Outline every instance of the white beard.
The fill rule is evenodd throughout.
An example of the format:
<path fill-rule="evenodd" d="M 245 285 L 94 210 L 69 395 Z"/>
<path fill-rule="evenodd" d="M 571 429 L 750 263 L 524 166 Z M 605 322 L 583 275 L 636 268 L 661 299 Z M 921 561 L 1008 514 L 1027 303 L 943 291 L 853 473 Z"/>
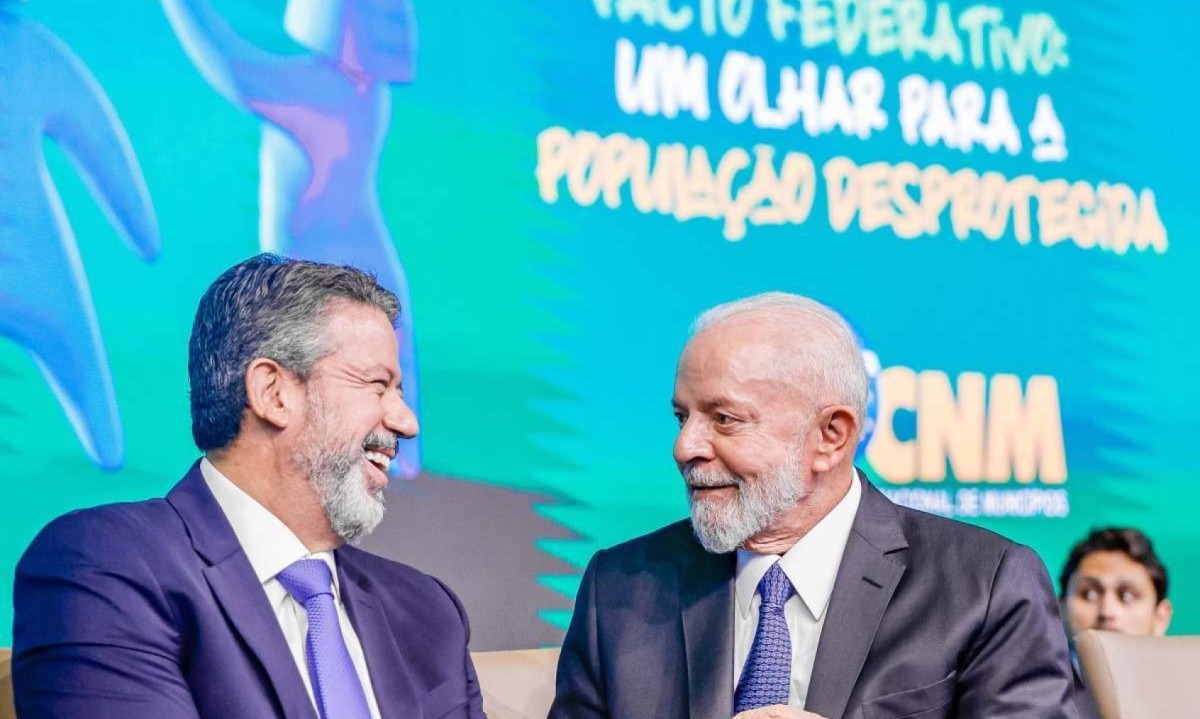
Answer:
<path fill-rule="evenodd" d="M 790 455 L 782 464 L 750 483 L 735 475 L 695 468 L 685 470 L 693 529 L 697 538 L 706 551 L 717 554 L 731 552 L 770 526 L 781 514 L 808 497 L 809 489 L 799 470 L 799 462 L 794 455 Z M 737 490 L 732 499 L 697 499 L 692 487 L 718 486 L 736 484 Z"/>
<path fill-rule="evenodd" d="M 316 489 L 333 531 L 345 542 L 354 543 L 374 530 L 382 520 L 385 510 L 385 498 L 382 490 L 370 488 L 363 466 L 365 452 L 362 446 L 340 447 L 335 435 L 337 426 L 319 397 L 310 397 L 308 411 L 310 425 L 300 445 L 306 448 L 296 450 L 294 459 Z"/>

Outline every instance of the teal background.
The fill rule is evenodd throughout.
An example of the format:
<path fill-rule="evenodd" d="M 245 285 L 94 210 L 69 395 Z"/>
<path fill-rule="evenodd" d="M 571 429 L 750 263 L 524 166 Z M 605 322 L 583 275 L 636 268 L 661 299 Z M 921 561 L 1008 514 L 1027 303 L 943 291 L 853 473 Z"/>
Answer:
<path fill-rule="evenodd" d="M 1066 519 L 991 519 L 978 522 L 1036 548 L 1055 575 L 1069 545 L 1091 526 L 1118 523 L 1147 529 L 1171 570 L 1176 616 L 1171 633 L 1200 633 L 1200 547 L 1192 509 L 1200 498 L 1194 457 L 1200 356 L 1194 296 L 1200 211 L 1193 197 L 1199 157 L 1192 131 L 1200 11 L 1183 2 L 1147 6 L 1113 0 L 1064 6 L 1003 3 L 1007 16 L 1028 9 L 1050 10 L 1069 36 L 1070 67 L 1046 78 L 858 55 L 847 58 L 770 41 L 760 27 L 738 40 L 678 34 L 600 19 L 589 2 L 502 3 L 416 0 L 420 45 L 417 81 L 393 88 L 393 121 L 381 162 L 379 197 L 411 285 L 423 377 L 425 460 L 431 472 L 552 495 L 543 513 L 581 538 L 545 541 L 542 549 L 581 568 L 592 552 L 681 517 L 687 506 L 669 451 L 675 428 L 669 405 L 674 363 L 693 315 L 710 305 L 770 288 L 800 292 L 834 305 L 854 320 L 886 366 L 1056 376 L 1061 394 L 1072 512 Z M 64 154 L 50 141 L 44 150 L 78 239 L 110 360 L 126 438 L 126 462 L 118 472 L 104 472 L 88 461 L 50 390 L 20 346 L 0 339 L 0 391 L 9 409 L 0 420 L 0 645 L 10 644 L 12 567 L 35 533 L 50 519 L 70 509 L 164 494 L 194 459 L 188 420 L 186 347 L 192 312 L 205 286 L 226 267 L 256 252 L 259 122 L 217 96 L 189 63 L 157 3 L 133 0 L 34 2 L 6 7 L 46 25 L 83 60 L 111 99 L 138 155 L 161 228 L 164 249 L 156 263 L 144 263 L 127 250 Z M 716 221 L 674 219 L 538 199 L 535 175 L 537 132 L 553 125 L 705 146 L 714 159 L 727 148 L 766 142 L 811 154 L 818 166 L 833 156 L 930 164 L 1153 187 L 1171 241 L 1169 252 L 1116 255 L 1063 243 L 1052 248 L 949 235 L 902 241 L 886 231 L 833 233 L 824 219 L 822 190 L 808 224 L 750 229 L 745 241 L 726 242 Z M 778 63 L 874 64 L 893 87 L 907 73 L 1007 87 L 1018 124 L 1027 124 L 1037 94 L 1050 92 L 1068 135 L 1069 159 L 1057 165 L 1032 163 L 1027 149 L 1015 158 L 906 146 L 893 123 L 870 141 L 728 125 L 716 113 L 708 122 L 627 116 L 616 106 L 612 85 L 613 44 L 618 37 L 683 44 L 716 64 L 727 49 L 744 49 Z M 282 31 L 283 0 L 224 0 L 213 4 L 246 36 L 283 53 L 295 47 Z M 541 577 L 543 583 L 571 596 L 578 577 Z M 570 614 L 555 609 L 544 618 L 562 627 Z"/>

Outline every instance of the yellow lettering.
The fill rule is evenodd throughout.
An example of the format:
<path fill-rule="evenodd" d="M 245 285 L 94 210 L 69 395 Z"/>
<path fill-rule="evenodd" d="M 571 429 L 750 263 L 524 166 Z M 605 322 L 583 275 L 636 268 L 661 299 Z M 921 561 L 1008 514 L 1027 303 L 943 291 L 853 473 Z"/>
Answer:
<path fill-rule="evenodd" d="M 853 161 L 844 157 L 837 157 L 828 161 L 823 169 L 826 185 L 830 226 L 837 232 L 844 232 L 849 226 L 857 211 L 856 185 L 854 178 L 857 168 Z"/>
<path fill-rule="evenodd" d="M 537 138 L 537 151 L 538 161 L 535 173 L 538 183 L 540 196 L 544 202 L 552 204 L 558 200 L 558 183 L 564 175 L 568 166 L 568 150 L 573 139 L 570 132 L 561 127 L 551 127 L 542 131 Z"/>
<path fill-rule="evenodd" d="M 1016 375 L 1000 374 L 992 377 L 989 390 L 986 449 L 985 476 L 988 482 L 1003 483 L 1014 477 L 1020 483 L 1030 483 L 1038 477 L 1046 484 L 1060 484 L 1066 481 L 1067 471 L 1057 384 L 1050 376 L 1034 376 L 1029 379 L 1024 400 L 1021 394 L 1021 381 Z"/>
<path fill-rule="evenodd" d="M 985 419 L 985 376 L 979 373 L 965 372 L 959 375 L 957 393 L 952 390 L 949 377 L 944 372 L 930 370 L 920 373 L 917 423 L 917 436 L 919 477 L 924 481 L 943 481 L 946 476 L 946 464 L 949 459 L 955 479 L 963 482 L 978 482 L 982 474 Z"/>
<path fill-rule="evenodd" d="M 974 231 L 995 242 L 1010 234 L 1020 245 L 1031 244 L 1035 229 L 1041 246 L 1051 246 L 1068 240 L 1081 249 L 1098 248 L 1121 254 L 1130 250 L 1166 252 L 1170 244 L 1151 189 L 1136 194 L 1128 185 L 1052 179 L 1043 182 L 1028 174 L 1010 180 L 997 172 L 978 173 L 968 167 L 952 173 L 940 164 L 921 168 L 911 163 L 873 162 L 860 166 L 848 157 L 833 157 L 820 169 L 827 196 L 827 219 L 834 232 L 846 232 L 854 222 L 863 233 L 887 229 L 903 240 L 940 234 L 943 214 L 948 211 L 952 235 L 966 241 Z M 538 133 L 535 175 L 540 199 L 549 204 L 557 203 L 564 187 L 569 198 L 582 207 L 602 201 L 611 210 L 630 204 L 639 212 L 669 215 L 682 222 L 702 217 L 722 221 L 724 238 L 735 242 L 746 236 L 749 226 L 803 224 L 810 218 L 819 180 L 811 156 L 789 151 L 777 167 L 775 147 L 758 144 L 751 153 L 737 146 L 711 159 L 706 147 L 669 143 L 651 147 L 645 140 L 620 133 L 603 136 L 584 130 L 572 132 L 562 127 L 549 127 Z M 738 177 L 749 169 L 749 180 L 738 187 Z"/>
<path fill-rule="evenodd" d="M 888 190 L 889 186 L 889 166 L 881 161 L 861 166 L 857 180 L 860 187 L 861 206 L 860 225 L 863 230 L 869 232 L 890 225 L 894 218 Z"/>

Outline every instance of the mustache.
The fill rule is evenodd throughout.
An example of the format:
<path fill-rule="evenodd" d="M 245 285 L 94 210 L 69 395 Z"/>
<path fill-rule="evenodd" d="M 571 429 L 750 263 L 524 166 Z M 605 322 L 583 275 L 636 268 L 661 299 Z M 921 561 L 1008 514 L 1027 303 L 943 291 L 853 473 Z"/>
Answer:
<path fill-rule="evenodd" d="M 697 489 L 728 486 L 736 486 L 740 488 L 743 483 L 742 478 L 730 473 L 690 466 L 684 469 L 683 476 L 689 489 Z"/>
<path fill-rule="evenodd" d="M 362 445 L 365 450 L 386 450 L 393 454 L 397 451 L 399 439 L 399 435 L 386 431 L 374 431 L 365 438 Z"/>

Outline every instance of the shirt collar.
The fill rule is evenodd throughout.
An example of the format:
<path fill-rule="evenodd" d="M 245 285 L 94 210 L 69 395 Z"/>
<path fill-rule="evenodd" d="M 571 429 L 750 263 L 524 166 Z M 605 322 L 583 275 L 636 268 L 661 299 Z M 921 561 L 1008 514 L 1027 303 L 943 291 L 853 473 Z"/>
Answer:
<path fill-rule="evenodd" d="M 737 550 L 737 575 L 735 585 L 737 608 L 743 618 L 748 617 L 760 580 L 777 560 L 799 597 L 815 619 L 820 620 L 826 610 L 844 551 L 861 498 L 860 480 L 856 473 L 847 493 L 829 513 L 781 557 L 773 554 L 759 554 L 741 549 Z"/>
<path fill-rule="evenodd" d="M 206 457 L 200 461 L 201 472 L 207 485 L 229 522 L 260 583 L 266 584 L 275 578 L 278 573 L 300 559 L 311 558 L 321 559 L 329 565 L 332 574 L 335 596 L 340 596 L 339 582 L 334 555 L 329 551 L 310 553 L 298 537 L 276 516 L 217 469 Z"/>

